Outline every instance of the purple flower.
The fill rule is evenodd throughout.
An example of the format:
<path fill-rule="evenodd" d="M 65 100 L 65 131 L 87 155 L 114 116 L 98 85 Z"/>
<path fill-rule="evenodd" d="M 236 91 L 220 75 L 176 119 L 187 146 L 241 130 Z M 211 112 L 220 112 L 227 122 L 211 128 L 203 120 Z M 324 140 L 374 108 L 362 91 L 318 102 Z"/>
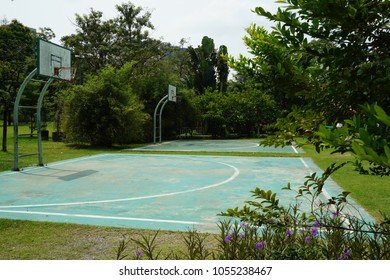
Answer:
<path fill-rule="evenodd" d="M 264 248 L 264 242 L 260 242 L 262 241 L 258 242 L 257 242 L 255 247 L 256 247 L 257 250 L 260 250 Z"/>
<path fill-rule="evenodd" d="M 289 237 L 293 234 L 293 232 L 289 230 L 286 230 L 286 236 Z"/>
<path fill-rule="evenodd" d="M 311 241 L 311 236 L 309 235 L 305 237 L 305 241 L 307 245 L 309 245 Z"/>
<path fill-rule="evenodd" d="M 316 220 L 313 224 L 314 227 L 319 227 L 322 225 L 317 221 Z"/>
<path fill-rule="evenodd" d="M 243 221 L 240 225 L 243 230 L 245 227 L 246 227 L 247 223 Z"/>
<path fill-rule="evenodd" d="M 142 251 L 137 251 L 136 254 L 137 259 L 138 258 L 142 258 L 144 254 Z"/>
<path fill-rule="evenodd" d="M 343 255 L 343 259 L 348 259 L 351 255 L 351 251 L 349 248 Z"/>
<path fill-rule="evenodd" d="M 351 255 L 351 249 L 349 249 L 343 253 L 342 257 L 338 257 L 337 260 L 344 260 L 348 259 Z"/>
<path fill-rule="evenodd" d="M 332 212 L 332 214 L 333 218 L 337 218 L 338 216 L 338 212 Z"/>
<path fill-rule="evenodd" d="M 317 236 L 319 232 L 317 228 L 315 227 L 314 227 L 310 229 L 310 233 L 314 236 Z"/>
<path fill-rule="evenodd" d="M 239 236 L 240 239 L 243 239 L 245 236 L 244 232 L 243 234 L 242 232 Z"/>
<path fill-rule="evenodd" d="M 224 239 L 225 242 L 227 243 L 231 242 L 232 238 L 232 236 L 231 235 L 227 235 Z"/>

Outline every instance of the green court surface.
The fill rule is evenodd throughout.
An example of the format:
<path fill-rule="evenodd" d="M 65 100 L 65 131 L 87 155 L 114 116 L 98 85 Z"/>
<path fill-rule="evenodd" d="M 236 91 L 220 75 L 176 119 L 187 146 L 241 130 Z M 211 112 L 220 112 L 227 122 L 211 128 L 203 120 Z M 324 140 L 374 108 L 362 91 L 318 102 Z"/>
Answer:
<path fill-rule="evenodd" d="M 167 142 L 159 143 L 135 149 L 133 150 L 161 151 L 183 151 L 196 152 L 200 151 L 209 152 L 235 152 L 260 153 L 258 152 L 267 153 L 304 153 L 304 151 L 300 148 L 292 146 L 278 147 L 265 147 L 259 145 L 260 140 L 252 139 L 238 140 L 179 140 Z"/>
<path fill-rule="evenodd" d="M 0 218 L 74 223 L 109 226 L 183 231 L 193 227 L 203 232 L 217 232 L 217 214 L 230 208 L 243 205 L 246 200 L 251 199 L 251 190 L 259 187 L 277 192 L 280 200 L 289 203 L 294 202 L 294 194 L 280 190 L 290 182 L 295 187 L 300 186 L 305 181 L 305 177 L 313 172 L 322 172 L 309 158 L 212 156 L 160 155 L 130 154 L 104 154 L 48 164 L 44 167 L 27 168 L 20 172 L 0 172 Z M 326 184 L 324 196 L 338 195 L 342 190 L 331 180 Z M 364 216 L 368 216 L 364 210 L 355 204 Z"/>

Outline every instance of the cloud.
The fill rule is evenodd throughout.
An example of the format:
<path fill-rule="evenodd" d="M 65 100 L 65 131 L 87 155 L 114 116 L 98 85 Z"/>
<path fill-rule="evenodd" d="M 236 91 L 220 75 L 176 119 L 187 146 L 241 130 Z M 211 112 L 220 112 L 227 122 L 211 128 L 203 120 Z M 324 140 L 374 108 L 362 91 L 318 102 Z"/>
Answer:
<path fill-rule="evenodd" d="M 260 25 L 270 26 L 271 24 L 251 11 L 259 4 L 259 0 L 244 0 L 240 1 L 232 0 L 212 0 L 184 1 L 172 0 L 159 2 L 153 1 L 145 1 L 145 4 L 154 2 L 154 8 L 152 14 L 152 21 L 156 28 L 154 35 L 161 36 L 166 40 L 172 43 L 177 43 L 183 38 L 189 39 L 190 45 L 196 46 L 200 44 L 202 36 L 208 36 L 214 39 L 216 46 L 222 45 L 227 45 L 230 53 L 236 56 L 246 50 L 242 40 L 246 33 L 245 29 L 255 22 Z M 166 2 L 168 5 L 161 4 Z"/>

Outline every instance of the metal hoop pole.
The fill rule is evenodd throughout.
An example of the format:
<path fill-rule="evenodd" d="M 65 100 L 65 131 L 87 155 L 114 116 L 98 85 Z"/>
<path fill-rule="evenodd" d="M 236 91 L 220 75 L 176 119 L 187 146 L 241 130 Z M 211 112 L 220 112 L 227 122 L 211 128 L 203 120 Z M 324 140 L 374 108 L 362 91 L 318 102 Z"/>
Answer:
<path fill-rule="evenodd" d="M 29 81 L 35 76 L 37 72 L 37 68 L 35 68 L 25 79 L 19 89 L 15 100 L 14 107 L 14 112 L 13 116 L 14 120 L 13 126 L 14 124 L 14 166 L 13 170 L 15 171 L 19 171 L 18 162 L 18 156 L 19 158 L 18 149 L 18 117 L 20 100 L 24 90 Z"/>
<path fill-rule="evenodd" d="M 153 140 L 155 144 L 156 142 L 156 128 L 157 130 L 156 126 L 157 120 L 156 121 L 157 117 L 157 111 L 160 105 L 167 99 L 168 99 L 168 95 L 165 96 L 160 100 L 155 109 L 154 114 L 154 123 Z M 160 135 L 160 140 L 161 138 L 161 133 Z"/>
<path fill-rule="evenodd" d="M 44 166 L 43 161 L 42 144 L 41 125 L 41 112 L 43 100 L 45 93 L 50 85 L 53 81 L 54 79 L 51 77 L 46 83 L 43 88 L 40 94 L 38 99 L 37 110 L 37 116 L 38 144 L 38 165 L 40 166 Z"/>
<path fill-rule="evenodd" d="M 165 100 L 165 101 L 161 107 L 159 117 L 159 128 L 160 144 L 162 141 L 162 113 L 165 106 L 168 102 L 170 100 Z"/>

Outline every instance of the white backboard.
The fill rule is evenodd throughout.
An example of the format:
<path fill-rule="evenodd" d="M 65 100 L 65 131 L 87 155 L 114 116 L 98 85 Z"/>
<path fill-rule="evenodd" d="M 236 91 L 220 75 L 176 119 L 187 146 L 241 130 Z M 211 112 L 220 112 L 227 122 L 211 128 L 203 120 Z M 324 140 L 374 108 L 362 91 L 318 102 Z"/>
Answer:
<path fill-rule="evenodd" d="M 168 92 L 168 100 L 174 102 L 176 102 L 176 87 L 171 85 L 169 85 Z"/>
<path fill-rule="evenodd" d="M 71 64 L 71 50 L 59 45 L 40 39 L 38 41 L 38 75 L 55 78 L 68 81 L 72 79 L 72 74 L 69 67 L 73 66 Z"/>

